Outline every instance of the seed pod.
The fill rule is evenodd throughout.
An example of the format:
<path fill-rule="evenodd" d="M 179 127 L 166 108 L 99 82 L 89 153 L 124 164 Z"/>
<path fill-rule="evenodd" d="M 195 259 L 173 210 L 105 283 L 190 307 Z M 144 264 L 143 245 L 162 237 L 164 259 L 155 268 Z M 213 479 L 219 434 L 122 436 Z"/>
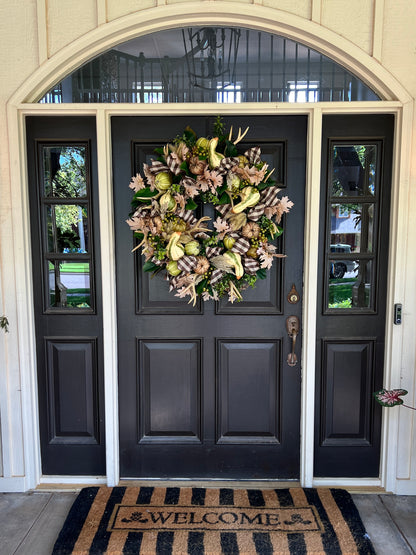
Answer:
<path fill-rule="evenodd" d="M 172 183 L 172 175 L 168 172 L 159 172 L 155 177 L 155 187 L 160 191 L 165 191 L 169 189 Z"/>
<path fill-rule="evenodd" d="M 189 242 L 185 245 L 185 253 L 188 255 L 198 255 L 200 251 L 200 246 L 198 241 L 194 240 Z"/>
<path fill-rule="evenodd" d="M 181 273 L 181 271 L 178 267 L 177 262 L 173 260 L 170 260 L 166 265 L 167 272 L 171 275 L 175 277 Z"/>

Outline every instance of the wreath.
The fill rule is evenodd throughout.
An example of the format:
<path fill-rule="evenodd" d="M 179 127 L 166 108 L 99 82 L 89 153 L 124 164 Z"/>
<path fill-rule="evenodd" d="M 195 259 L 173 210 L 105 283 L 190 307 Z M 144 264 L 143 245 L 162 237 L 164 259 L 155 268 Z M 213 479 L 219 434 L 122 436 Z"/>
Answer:
<path fill-rule="evenodd" d="M 264 279 L 275 258 L 283 257 L 272 242 L 283 233 L 281 218 L 294 205 L 286 195 L 279 199 L 279 188 L 271 178 L 273 171 L 262 159 L 258 145 L 240 154 L 237 146 L 247 133 L 249 128 L 242 132 L 240 128 L 234 140 L 232 126 L 227 136 L 221 118 L 216 118 L 213 138 L 199 137 L 189 127 L 169 144 L 156 149 L 157 159 L 143 165 L 144 179 L 139 173 L 132 177 L 129 187 L 135 192 L 131 203 L 132 211 L 127 222 L 139 242 L 133 251 L 140 248 L 145 258 L 144 271 L 155 273 L 165 269 L 172 292 L 179 297 L 190 296 L 190 302 L 195 303 L 197 298 L 218 300 L 226 294 L 231 303 L 242 300 L 242 291 L 249 286 L 253 287 L 258 279 Z M 208 227 L 211 217 L 197 217 L 201 202 L 213 206 L 215 210 L 213 228 Z"/>

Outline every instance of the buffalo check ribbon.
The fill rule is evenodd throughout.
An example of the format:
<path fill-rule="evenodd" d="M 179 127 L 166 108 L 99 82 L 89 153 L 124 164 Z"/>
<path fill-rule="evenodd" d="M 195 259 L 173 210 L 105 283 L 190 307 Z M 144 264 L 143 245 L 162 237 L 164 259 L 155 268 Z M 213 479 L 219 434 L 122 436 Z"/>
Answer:
<path fill-rule="evenodd" d="M 255 146 L 246 151 L 244 154 L 252 165 L 256 165 L 260 163 L 261 161 L 261 151 L 260 147 L 256 146 Z"/>
<path fill-rule="evenodd" d="M 247 214 L 248 219 L 254 221 L 258 221 L 264 213 L 266 207 L 275 206 L 281 200 L 277 197 L 277 193 L 281 190 L 276 186 L 272 186 L 262 190 L 259 203 L 250 209 Z"/>
<path fill-rule="evenodd" d="M 177 268 L 183 272 L 190 273 L 197 265 L 197 260 L 196 256 L 191 255 L 187 255 L 182 257 L 177 261 Z"/>
<path fill-rule="evenodd" d="M 223 175 L 227 173 L 234 167 L 238 165 L 240 161 L 238 157 L 228 157 L 221 159 L 219 166 L 214 170 L 218 173 L 218 174 Z"/>

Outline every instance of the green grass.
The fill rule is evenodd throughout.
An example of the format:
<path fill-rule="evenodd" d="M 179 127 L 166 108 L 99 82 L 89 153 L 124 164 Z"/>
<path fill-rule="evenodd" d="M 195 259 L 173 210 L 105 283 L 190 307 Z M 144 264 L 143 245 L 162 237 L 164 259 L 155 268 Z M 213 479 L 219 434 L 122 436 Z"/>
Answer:
<path fill-rule="evenodd" d="M 338 280 L 334 279 L 329 281 L 328 308 L 352 308 L 353 288 L 354 282 L 355 284 L 355 279 L 348 278 L 350 279 L 345 279 Z M 369 292 L 366 287 L 365 306 L 368 306 L 369 297 Z"/>

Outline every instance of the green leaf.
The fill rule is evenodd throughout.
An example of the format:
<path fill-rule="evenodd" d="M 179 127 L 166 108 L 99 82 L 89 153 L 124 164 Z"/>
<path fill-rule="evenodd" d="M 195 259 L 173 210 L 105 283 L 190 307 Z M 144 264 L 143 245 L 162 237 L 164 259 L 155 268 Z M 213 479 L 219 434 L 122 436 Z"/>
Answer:
<path fill-rule="evenodd" d="M 187 210 L 195 210 L 197 207 L 198 206 L 196 202 L 192 199 L 188 199 L 188 200 L 185 207 L 186 207 Z"/>
<path fill-rule="evenodd" d="M 190 173 L 188 165 L 186 161 L 183 161 L 180 166 L 180 169 L 186 173 L 186 175 L 190 176 Z"/>
<path fill-rule="evenodd" d="M 264 268 L 260 268 L 256 273 L 257 277 L 260 279 L 266 279 L 267 275 L 267 273 L 265 269 Z"/>
<path fill-rule="evenodd" d="M 275 182 L 269 181 L 265 182 L 261 182 L 257 187 L 259 191 L 261 191 L 275 184 Z"/>
<path fill-rule="evenodd" d="M 138 191 L 137 191 L 133 197 L 133 200 L 137 200 L 146 199 L 156 196 L 159 192 L 157 190 L 151 191 L 149 187 L 147 187 Z"/>
<path fill-rule="evenodd" d="M 203 280 L 196 285 L 196 291 L 198 295 L 202 294 L 202 293 L 204 289 L 207 286 L 208 280 L 207 278 Z"/>
<path fill-rule="evenodd" d="M 236 145 L 235 145 L 227 139 L 226 142 L 226 146 L 224 151 L 224 155 L 227 157 L 233 157 L 238 155 L 238 151 Z"/>
<path fill-rule="evenodd" d="M 230 198 L 228 194 L 225 191 L 224 194 L 223 192 L 219 198 L 219 202 L 218 203 L 219 205 L 223 205 L 228 203 L 230 202 Z"/>
<path fill-rule="evenodd" d="M 143 240 L 144 236 L 144 234 L 140 232 L 136 231 L 134 233 L 134 237 L 138 239 L 139 243 L 140 242 Z"/>
<path fill-rule="evenodd" d="M 282 235 L 284 230 L 281 226 L 276 225 L 277 231 L 277 232 L 273 234 L 274 239 L 275 238 L 278 237 Z"/>
<path fill-rule="evenodd" d="M 164 156 L 164 148 L 162 147 L 158 147 L 154 149 L 154 152 L 160 156 Z"/>
<path fill-rule="evenodd" d="M 151 261 L 147 261 L 143 266 L 143 271 L 148 272 L 152 272 L 157 270 L 161 268 L 160 267 L 152 262 Z"/>

